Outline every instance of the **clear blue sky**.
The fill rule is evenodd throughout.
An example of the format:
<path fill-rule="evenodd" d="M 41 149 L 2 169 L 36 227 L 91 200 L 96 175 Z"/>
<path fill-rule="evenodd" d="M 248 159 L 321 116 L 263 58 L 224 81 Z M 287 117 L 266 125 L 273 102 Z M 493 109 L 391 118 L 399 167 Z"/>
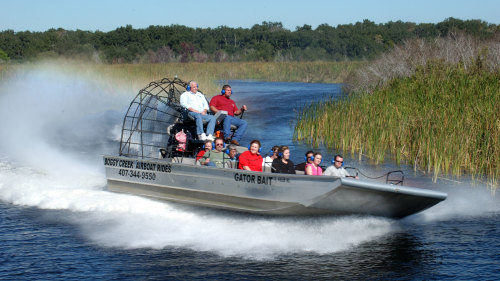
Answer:
<path fill-rule="evenodd" d="M 478 19 L 491 23 L 500 24 L 500 0 L 347 0 L 343 1 L 333 0 L 256 0 L 245 1 L 230 0 L 180 0 L 176 1 L 166 0 L 145 0 L 139 1 L 125 0 L 0 0 L 0 31 L 11 29 L 15 31 L 45 31 L 51 28 L 63 28 L 67 30 L 109 31 L 128 24 L 136 28 L 145 28 L 151 25 L 158 25 L 162 26 L 176 24 L 192 27 L 213 28 L 220 26 L 239 27 L 249 28 L 264 21 L 282 22 L 284 27 L 293 31 L 297 26 L 310 25 L 314 28 L 325 23 L 331 26 L 353 23 L 367 19 L 379 23 L 399 20 L 420 23 L 436 23 L 450 17 L 466 20 L 471 19 Z"/>

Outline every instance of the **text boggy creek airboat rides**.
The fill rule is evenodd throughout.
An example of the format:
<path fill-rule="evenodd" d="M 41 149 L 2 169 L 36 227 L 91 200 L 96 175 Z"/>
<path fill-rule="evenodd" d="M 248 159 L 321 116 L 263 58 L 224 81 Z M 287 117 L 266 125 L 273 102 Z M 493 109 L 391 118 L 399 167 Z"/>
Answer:
<path fill-rule="evenodd" d="M 359 214 L 401 218 L 422 211 L 447 198 L 446 193 L 425 189 L 400 185 L 328 176 L 312 176 L 297 174 L 278 174 L 266 172 L 256 172 L 237 169 L 235 163 L 230 161 L 225 162 L 222 168 L 209 167 L 197 164 L 195 160 L 196 153 L 202 148 L 203 141 L 188 138 L 179 151 L 179 142 L 175 136 L 180 132 L 184 132 L 188 135 L 196 136 L 196 123 L 189 115 L 186 109 L 180 105 L 180 96 L 186 89 L 187 83 L 177 78 L 171 79 L 166 78 L 151 83 L 140 91 L 131 103 L 123 121 L 119 154 L 115 156 L 104 155 L 104 162 L 109 191 L 132 194 L 156 199 L 258 214 L 283 215 L 342 215 Z M 248 148 L 237 146 L 238 151 L 243 152 Z"/>

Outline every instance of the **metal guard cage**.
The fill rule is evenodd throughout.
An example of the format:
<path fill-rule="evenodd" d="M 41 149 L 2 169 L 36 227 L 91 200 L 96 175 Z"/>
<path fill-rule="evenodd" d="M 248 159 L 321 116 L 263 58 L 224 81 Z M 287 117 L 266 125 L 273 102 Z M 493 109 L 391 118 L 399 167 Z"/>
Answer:
<path fill-rule="evenodd" d="M 131 103 L 123 121 L 119 155 L 137 158 L 159 158 L 160 149 L 165 149 L 171 141 L 171 137 L 176 131 L 176 125 L 181 124 L 187 112 L 184 108 L 180 106 L 180 95 L 184 92 L 188 82 L 182 80 L 177 78 L 172 79 L 164 78 L 160 80 L 152 82 L 140 91 Z"/>

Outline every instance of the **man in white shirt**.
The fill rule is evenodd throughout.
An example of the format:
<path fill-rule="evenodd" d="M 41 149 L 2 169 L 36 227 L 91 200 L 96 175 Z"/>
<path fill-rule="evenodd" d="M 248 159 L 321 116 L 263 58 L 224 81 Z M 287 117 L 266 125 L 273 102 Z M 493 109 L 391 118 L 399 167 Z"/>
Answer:
<path fill-rule="evenodd" d="M 187 87 L 186 86 L 187 91 L 183 93 L 180 97 L 180 104 L 188 110 L 188 114 L 194 118 L 196 122 L 196 128 L 199 141 L 200 140 L 214 140 L 213 135 L 216 123 L 215 116 L 207 114 L 209 108 L 208 103 L 204 95 L 200 92 L 198 92 L 198 84 L 194 81 L 190 81 Z M 204 119 L 208 121 L 206 132 L 207 133 L 203 132 L 203 123 Z"/>
<path fill-rule="evenodd" d="M 343 157 L 340 155 L 335 155 L 333 165 L 328 167 L 323 173 L 324 176 L 328 176 L 345 177 L 351 177 L 347 171 L 342 167 L 343 165 Z M 358 179 L 357 175 L 356 177 L 352 177 Z"/>
<path fill-rule="evenodd" d="M 271 172 L 272 166 L 274 159 L 278 158 L 278 152 L 280 147 L 278 146 L 273 146 L 268 155 L 269 156 L 266 156 L 262 164 L 263 164 L 264 173 L 265 172 Z"/>

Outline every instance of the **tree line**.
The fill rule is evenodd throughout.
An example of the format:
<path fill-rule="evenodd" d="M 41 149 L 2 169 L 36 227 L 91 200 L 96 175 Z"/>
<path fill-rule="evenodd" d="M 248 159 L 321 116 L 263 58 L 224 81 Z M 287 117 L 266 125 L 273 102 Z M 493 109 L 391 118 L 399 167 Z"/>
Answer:
<path fill-rule="evenodd" d="M 250 28 L 235 28 L 224 26 L 213 28 L 192 28 L 180 25 L 160 26 L 150 26 L 144 29 L 135 29 L 130 25 L 118 28 L 110 32 L 55 29 L 39 32 L 5 30 L 0 33 L 0 61 L 24 61 L 47 57 L 68 57 L 110 63 L 146 63 L 226 61 L 332 61 L 370 59 L 409 39 L 418 38 L 424 39 L 448 36 L 452 32 L 459 31 L 481 39 L 489 38 L 500 32 L 499 26 L 479 20 L 464 20 L 449 18 L 437 24 L 404 22 L 400 21 L 377 24 L 369 20 L 335 27 L 323 24 L 314 29 L 309 25 L 298 26 L 294 31 L 284 28 L 281 22 L 263 22 Z"/>

